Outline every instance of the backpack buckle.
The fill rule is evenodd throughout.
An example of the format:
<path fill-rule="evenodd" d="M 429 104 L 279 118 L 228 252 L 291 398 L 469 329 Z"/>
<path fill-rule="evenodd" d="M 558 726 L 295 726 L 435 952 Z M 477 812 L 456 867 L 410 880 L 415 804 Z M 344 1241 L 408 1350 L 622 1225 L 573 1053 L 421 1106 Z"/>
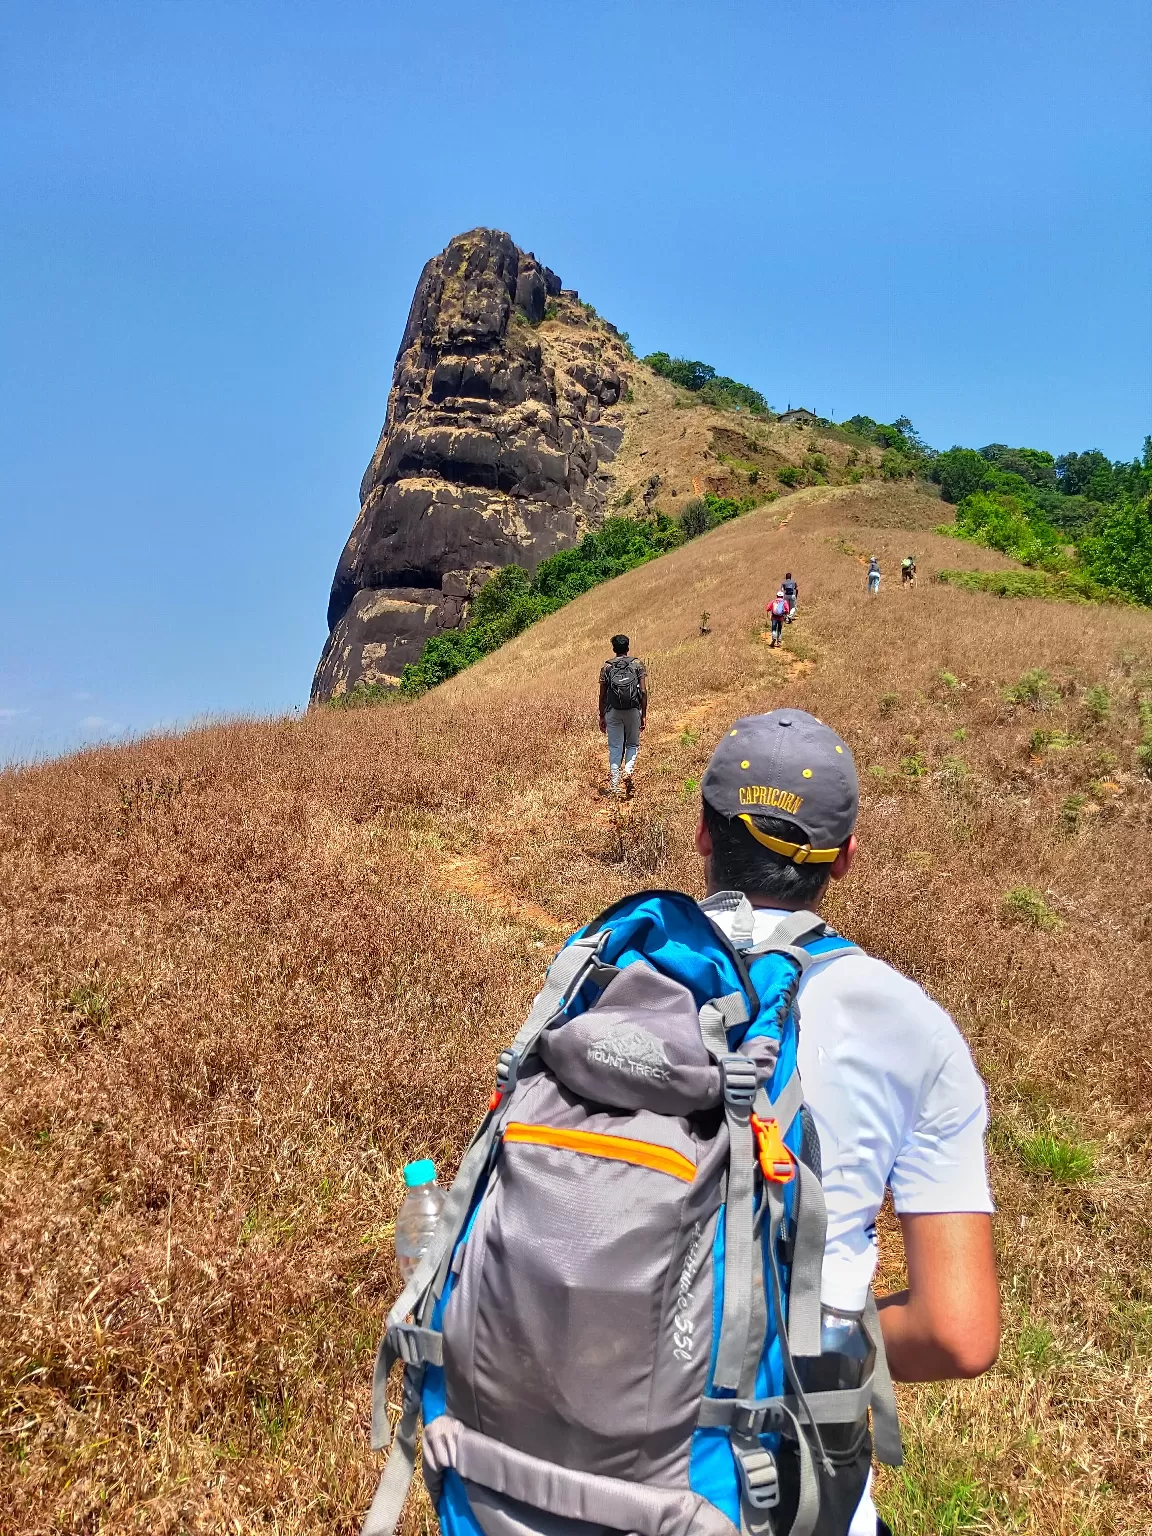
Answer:
<path fill-rule="evenodd" d="M 498 1093 L 503 1094 L 514 1085 L 519 1060 L 516 1052 L 510 1048 L 505 1048 L 498 1057 L 495 1074 Z"/>
<path fill-rule="evenodd" d="M 744 1499 L 755 1509 L 766 1510 L 776 1508 L 780 1501 L 779 1477 L 775 1456 L 755 1442 L 747 1448 L 734 1444 L 732 1448 L 736 1460 Z"/>
<path fill-rule="evenodd" d="M 722 1069 L 724 1098 L 727 1105 L 750 1109 L 757 1092 L 757 1075 L 755 1063 L 745 1056 L 735 1053 L 722 1056 L 719 1063 Z"/>
<path fill-rule="evenodd" d="M 765 1179 L 777 1183 L 788 1183 L 795 1177 L 796 1169 L 795 1158 L 785 1143 L 776 1119 L 764 1119 L 754 1113 L 750 1117 L 750 1123 L 756 1140 L 761 1171 Z"/>

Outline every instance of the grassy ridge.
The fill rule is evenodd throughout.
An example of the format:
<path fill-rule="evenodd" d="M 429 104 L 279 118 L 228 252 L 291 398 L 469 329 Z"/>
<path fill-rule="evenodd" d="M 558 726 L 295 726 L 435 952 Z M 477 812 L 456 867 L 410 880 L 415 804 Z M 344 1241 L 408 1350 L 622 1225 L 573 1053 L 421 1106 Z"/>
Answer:
<path fill-rule="evenodd" d="M 466 622 L 460 629 L 446 631 L 426 641 L 419 660 L 404 667 L 400 691 L 409 696 L 420 695 L 490 653 L 538 621 L 598 585 L 661 556 L 691 539 L 755 506 L 755 497 L 742 501 L 708 495 L 690 502 L 678 521 L 658 511 L 648 518 L 608 517 L 597 531 L 585 534 L 575 546 L 543 560 L 532 577 L 518 566 L 503 567 L 484 583 L 473 602 Z M 389 689 L 362 686 L 332 701 L 339 707 L 385 701 Z"/>
<path fill-rule="evenodd" d="M 487 655 L 534 623 L 599 584 L 660 556 L 684 541 L 685 536 L 678 523 L 658 513 L 649 520 L 610 516 L 596 532 L 585 534 L 576 546 L 543 560 L 532 577 L 516 565 L 502 568 L 484 583 L 471 606 L 467 622 L 459 630 L 449 630 L 426 641 L 418 661 L 404 667 L 400 690 L 409 695 L 419 695 Z"/>

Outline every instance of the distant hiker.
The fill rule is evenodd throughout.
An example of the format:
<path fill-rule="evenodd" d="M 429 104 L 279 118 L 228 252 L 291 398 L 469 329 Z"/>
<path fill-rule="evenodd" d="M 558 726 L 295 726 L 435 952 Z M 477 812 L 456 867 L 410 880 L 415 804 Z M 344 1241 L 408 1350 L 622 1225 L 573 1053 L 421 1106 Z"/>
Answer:
<path fill-rule="evenodd" d="M 363 1536 L 393 1536 L 412 1475 L 421 1415 L 425 1478 L 444 1536 L 553 1536 L 558 1531 L 732 1536 L 881 1536 L 870 1493 L 869 1407 L 877 1457 L 896 1466 L 901 1446 L 890 1377 L 922 1381 L 980 1374 L 997 1356 L 998 1302 L 983 1143 L 984 1089 L 954 1023 L 913 983 L 838 936 L 811 910 L 854 861 L 858 784 L 847 744 L 803 710 L 737 720 L 707 765 L 696 845 L 707 870 L 706 900 L 663 889 L 628 895 L 571 937 L 556 957 L 527 1018 L 496 1066 L 495 1089 L 430 1236 L 421 1228 L 418 1260 L 389 1314 L 374 1373 L 373 1445 L 393 1445 Z M 908 1257 L 909 1289 L 872 1302 L 876 1215 L 890 1186 Z M 392 1435 L 390 1370 L 404 1361 L 403 1408 Z"/>
<path fill-rule="evenodd" d="M 645 729 L 648 704 L 646 669 L 643 663 L 629 655 L 629 636 L 619 634 L 612 637 L 613 657 L 602 665 L 599 681 L 599 728 L 607 734 L 612 793 L 618 793 L 622 770 L 625 795 L 630 799 L 634 792 L 633 776 L 641 732 Z"/>
<path fill-rule="evenodd" d="M 873 556 L 870 560 L 867 576 L 868 593 L 874 596 L 878 594 L 881 577 L 881 571 L 877 557 Z"/>
<path fill-rule="evenodd" d="M 771 630 L 771 647 L 775 649 L 781 642 L 783 625 L 788 619 L 790 612 L 790 604 L 782 586 L 776 596 L 768 606 Z"/>
<path fill-rule="evenodd" d="M 916 563 L 913 556 L 909 555 L 902 560 L 901 566 L 902 586 L 910 586 L 914 584 L 916 572 Z"/>
<path fill-rule="evenodd" d="M 798 597 L 798 585 L 789 570 L 781 584 L 781 588 L 789 603 L 789 612 L 787 616 L 787 622 L 791 623 L 797 611 Z"/>

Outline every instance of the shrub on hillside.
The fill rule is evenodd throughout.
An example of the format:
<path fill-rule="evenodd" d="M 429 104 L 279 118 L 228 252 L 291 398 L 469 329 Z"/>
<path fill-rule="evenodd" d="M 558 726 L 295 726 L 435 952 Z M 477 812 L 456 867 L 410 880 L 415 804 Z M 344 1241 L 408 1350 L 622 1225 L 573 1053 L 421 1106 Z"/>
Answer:
<path fill-rule="evenodd" d="M 714 368 L 700 361 L 671 357 L 667 352 L 656 352 L 643 358 L 643 362 L 661 376 L 698 396 L 702 402 L 724 409 L 744 409 L 755 415 L 766 416 L 773 415 L 761 392 L 726 376 L 718 375 Z"/>
<path fill-rule="evenodd" d="M 913 473 L 916 468 L 927 467 L 937 456 L 935 451 L 928 446 L 906 416 L 899 417 L 891 424 L 880 423 L 865 415 L 855 415 L 841 426 L 855 435 L 887 451 L 891 451 L 913 466 Z"/>
<path fill-rule="evenodd" d="M 1054 932 L 1062 926 L 1062 920 L 1050 906 L 1041 892 L 1032 887 L 1021 885 L 1012 888 L 1004 894 L 1002 905 L 1004 913 L 1009 920 L 1019 922 L 1043 931 Z"/>
<path fill-rule="evenodd" d="M 880 471 L 881 475 L 884 479 L 893 480 L 912 477 L 916 472 L 916 462 L 894 448 L 887 448 L 881 456 Z"/>
<path fill-rule="evenodd" d="M 694 498 L 688 502 L 680 516 L 680 525 L 686 539 L 693 539 L 708 531 L 711 525 L 708 510 L 703 498 Z"/>
<path fill-rule="evenodd" d="M 759 498 L 751 497 L 738 500 L 709 493 L 702 497 L 692 499 L 686 506 L 680 518 L 680 527 L 685 538 L 694 538 L 725 522 L 732 520 L 759 504 Z"/>

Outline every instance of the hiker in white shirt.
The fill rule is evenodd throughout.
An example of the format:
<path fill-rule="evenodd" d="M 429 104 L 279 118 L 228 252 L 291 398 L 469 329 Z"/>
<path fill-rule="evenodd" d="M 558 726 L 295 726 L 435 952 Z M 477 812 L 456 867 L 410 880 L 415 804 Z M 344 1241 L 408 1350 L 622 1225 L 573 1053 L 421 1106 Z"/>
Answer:
<path fill-rule="evenodd" d="M 987 1116 L 983 1084 L 955 1023 L 920 987 L 881 961 L 856 952 L 816 961 L 803 975 L 798 996 L 801 1023 L 798 1063 L 805 1096 L 819 1132 L 828 1224 L 821 1297 L 824 1306 L 855 1314 L 864 1307 L 876 1264 L 875 1222 L 887 1187 L 891 1190 L 906 1252 L 909 1288 L 877 1300 L 889 1366 L 895 1380 L 935 1380 L 979 1375 L 994 1363 L 999 1345 L 999 1305 L 984 1144 Z M 805 711 L 784 709 L 738 721 L 717 747 L 702 782 L 703 807 L 695 844 L 706 864 L 708 893 L 742 892 L 755 908 L 753 944 L 761 942 L 790 911 L 818 911 L 830 881 L 848 875 L 855 855 L 858 784 L 848 745 Z M 870 1475 L 850 1526 L 850 1536 L 873 1536 L 886 1530 L 870 1499 Z M 711 910 L 712 918 L 730 934 L 733 912 Z"/>

